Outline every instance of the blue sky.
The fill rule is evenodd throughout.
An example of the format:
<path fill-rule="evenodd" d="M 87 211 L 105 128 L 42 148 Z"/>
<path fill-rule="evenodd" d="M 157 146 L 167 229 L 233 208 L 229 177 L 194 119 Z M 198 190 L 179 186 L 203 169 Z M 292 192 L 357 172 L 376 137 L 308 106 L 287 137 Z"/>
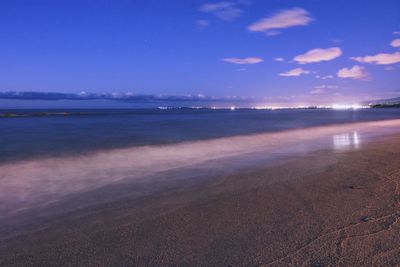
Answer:
<path fill-rule="evenodd" d="M 251 96 L 269 103 L 293 103 L 302 104 L 373 99 L 400 96 L 400 0 L 274 0 L 199 1 L 147 0 L 26 0 L 0 1 L 0 90 L 67 92 L 132 92 L 138 94 L 163 94 L 174 95 L 201 94 L 220 97 L 229 96 Z"/>

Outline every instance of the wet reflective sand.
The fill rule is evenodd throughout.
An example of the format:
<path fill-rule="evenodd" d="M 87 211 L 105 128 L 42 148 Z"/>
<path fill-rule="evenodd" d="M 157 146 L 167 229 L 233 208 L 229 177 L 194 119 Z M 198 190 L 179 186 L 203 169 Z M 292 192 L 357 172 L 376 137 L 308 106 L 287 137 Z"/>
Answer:
<path fill-rule="evenodd" d="M 82 193 L 118 183 L 133 183 L 142 182 L 156 183 L 156 176 L 162 173 L 164 179 L 169 176 L 167 172 L 172 171 L 176 175 L 184 177 L 213 175 L 241 168 L 267 164 L 275 160 L 289 158 L 320 149 L 331 149 L 340 150 L 361 148 L 364 143 L 380 135 L 394 133 L 400 130 L 400 120 L 348 124 L 286 131 L 282 132 L 231 137 L 204 141 L 190 142 L 171 145 L 138 147 L 131 148 L 110 150 L 77 157 L 52 158 L 6 163 L 0 166 L 0 177 L 2 185 L 0 189 L 0 220 L 33 208 L 41 207 L 58 201 L 71 194 Z"/>
<path fill-rule="evenodd" d="M 153 178 L 158 182 L 135 183 L 131 180 L 127 183 L 114 183 L 97 190 L 76 194 L 63 198 L 69 206 L 95 199 L 98 204 L 38 221 L 24 226 L 25 231 L 18 232 L 18 228 L 7 228 L 15 234 L 0 244 L 0 266 L 50 265 L 141 266 L 181 265 L 216 266 L 224 265 L 309 266 L 396 266 L 400 264 L 400 201 L 400 153 L 400 135 L 382 136 L 371 135 L 366 129 L 376 129 L 376 125 L 357 127 L 347 125 L 326 134 L 328 129 L 323 129 L 323 141 L 319 142 L 313 134 L 311 142 L 317 150 L 302 153 L 308 149 L 304 142 L 297 143 L 296 156 L 277 162 L 269 166 L 261 164 L 226 172 L 225 164 L 218 174 L 208 178 L 176 180 L 182 172 L 169 170 L 170 177 L 164 175 Z M 198 168 L 191 166 L 186 170 L 218 169 L 219 161 L 213 160 Z M 144 195 L 134 194 L 137 190 L 146 191 L 146 184 L 153 188 L 163 183 L 159 191 Z M 288 133 L 287 138 L 298 141 L 301 135 Z M 261 155 L 262 149 L 256 153 L 243 154 L 239 157 Z M 58 199 L 58 204 L 53 206 L 58 212 L 63 200 Z M 226 161 L 232 163 L 243 162 L 234 157 Z M 273 155 L 289 155 L 280 150 Z M 108 197 L 108 202 L 98 203 Z"/>

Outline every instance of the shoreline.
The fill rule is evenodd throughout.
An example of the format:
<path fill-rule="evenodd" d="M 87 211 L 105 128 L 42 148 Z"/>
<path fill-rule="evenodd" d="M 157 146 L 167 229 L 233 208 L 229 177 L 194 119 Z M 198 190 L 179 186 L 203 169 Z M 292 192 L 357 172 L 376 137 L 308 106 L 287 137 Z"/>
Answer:
<path fill-rule="evenodd" d="M 187 184 L 194 183 L 243 170 L 276 165 L 318 150 L 332 150 L 342 151 L 361 148 L 371 140 L 399 131 L 400 119 L 376 122 L 365 122 L 328 126 L 323 126 L 272 133 L 256 134 L 213 139 L 204 141 L 184 142 L 174 145 L 134 147 L 130 148 L 108 150 L 97 153 L 75 157 L 52 158 L 13 162 L 0 165 L 0 178 L 2 182 L 0 193 L 0 235 L 4 232 L 3 228 L 11 221 L 11 226 L 18 222 L 18 218 L 39 219 L 51 213 L 64 213 L 98 204 L 106 204 L 121 198 L 134 196 L 137 198 Z"/>
<path fill-rule="evenodd" d="M 43 229 L 9 239 L 0 244 L 0 265 L 17 266 L 29 263 L 34 266 L 46 264 L 65 265 L 227 265 L 265 265 L 269 266 L 308 265 L 391 265 L 400 264 L 400 173 L 400 135 L 396 134 L 372 141 L 359 150 L 340 151 L 328 150 L 317 151 L 276 166 L 239 171 L 172 188 L 162 193 L 153 194 L 137 199 L 126 198 L 89 209 L 72 212 L 49 221 Z"/>
<path fill-rule="evenodd" d="M 360 110 L 330 110 L 272 111 L 225 111 L 216 116 L 211 116 L 206 112 L 185 112 L 180 115 L 175 114 L 163 114 L 156 112 L 139 112 L 122 116 L 117 112 L 112 124 L 109 115 L 103 117 L 95 116 L 91 118 L 85 116 L 77 118 L 69 116 L 65 116 L 62 110 L 55 112 L 61 116 L 61 120 L 50 117 L 35 119 L 24 118 L 15 120 L 0 120 L 6 130 L 0 137 L 8 140 L 0 150 L 0 164 L 22 161 L 51 158 L 74 157 L 84 154 L 89 155 L 109 150 L 131 147 L 173 145 L 185 142 L 205 141 L 209 140 L 229 137 L 270 133 L 277 133 L 290 130 L 335 126 L 352 123 L 379 122 L 386 120 L 393 120 L 399 118 L 398 110 L 389 109 L 389 113 L 384 109 L 378 111 Z M 99 125 L 112 128 L 116 126 L 122 133 L 117 136 L 114 131 L 107 130 L 93 140 L 85 137 L 89 134 L 87 129 L 95 128 L 101 131 L 105 129 Z M 154 121 L 142 129 L 139 123 L 130 124 L 128 128 L 121 127 L 121 123 L 129 123 L 139 117 L 143 119 L 148 115 L 157 115 Z M 72 131 L 69 135 L 58 132 L 50 126 L 55 123 L 67 132 Z M 173 125 L 177 128 L 192 125 L 194 132 L 174 129 Z M 200 126 L 195 120 L 211 120 L 207 127 Z M 18 135 L 22 129 L 36 134 Z M 278 123 L 269 123 L 274 117 L 283 119 Z M 173 124 L 158 127 L 159 123 L 163 124 L 165 119 Z M 227 119 L 226 123 L 218 123 L 218 119 Z M 122 140 L 107 141 L 111 138 L 122 138 Z M 75 139 L 73 135 L 79 135 L 84 138 Z M 127 137 L 139 135 L 139 139 Z M 254 123 L 260 119 L 260 126 Z M 77 129 L 73 128 L 75 124 L 80 125 Z M 194 123 L 190 118 L 195 115 Z M 321 121 L 321 115 L 327 118 Z M 239 121 L 235 121 L 233 117 L 238 117 Z M 236 128 L 238 122 L 242 127 Z M 138 131 L 135 127 L 139 127 L 142 131 Z M 156 134 L 159 130 L 161 134 Z M 71 145 L 65 146 L 66 143 Z"/>

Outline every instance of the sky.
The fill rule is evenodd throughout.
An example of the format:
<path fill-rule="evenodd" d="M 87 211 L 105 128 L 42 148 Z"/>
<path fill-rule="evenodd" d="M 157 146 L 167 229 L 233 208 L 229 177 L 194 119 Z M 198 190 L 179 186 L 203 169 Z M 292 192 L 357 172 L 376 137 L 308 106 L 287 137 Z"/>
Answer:
<path fill-rule="evenodd" d="M 202 95 L 220 97 L 252 97 L 266 103 L 321 104 L 336 102 L 348 102 L 400 96 L 400 1 L 396 0 L 229 0 L 225 1 L 171 0 L 1 0 L 0 8 L 0 91 L 28 91 L 78 93 L 82 91 L 95 93 L 108 92 L 131 92 L 136 94 L 189 95 Z"/>

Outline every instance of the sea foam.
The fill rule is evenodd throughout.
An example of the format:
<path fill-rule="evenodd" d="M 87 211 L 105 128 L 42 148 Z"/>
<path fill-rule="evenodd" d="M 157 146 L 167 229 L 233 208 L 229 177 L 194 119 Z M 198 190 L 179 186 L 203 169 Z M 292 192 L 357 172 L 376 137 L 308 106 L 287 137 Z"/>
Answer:
<path fill-rule="evenodd" d="M 156 183 L 153 178 L 158 174 L 170 171 L 183 170 L 190 172 L 190 169 L 200 165 L 204 175 L 214 169 L 232 169 L 242 162 L 250 165 L 254 158 L 260 162 L 260 156 L 266 161 L 277 156 L 289 156 L 324 148 L 333 149 L 353 148 L 358 150 L 368 137 L 400 131 L 400 120 L 388 120 L 386 121 L 357 123 L 328 126 L 261 134 L 229 137 L 168 145 L 148 146 L 107 150 L 79 156 L 33 159 L 5 163 L 0 166 L 0 220 L 32 208 L 42 207 L 58 201 L 71 194 L 88 192 L 106 186 L 119 183 L 151 182 Z"/>

